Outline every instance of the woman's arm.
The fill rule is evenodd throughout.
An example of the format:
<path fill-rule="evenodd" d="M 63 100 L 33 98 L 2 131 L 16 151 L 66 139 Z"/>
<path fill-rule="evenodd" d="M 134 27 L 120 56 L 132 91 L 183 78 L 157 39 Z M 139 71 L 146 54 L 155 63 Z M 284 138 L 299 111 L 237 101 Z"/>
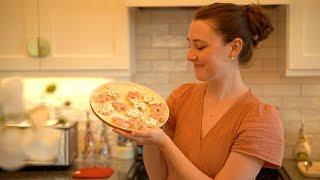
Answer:
<path fill-rule="evenodd" d="M 167 162 L 165 158 L 160 150 L 158 146 L 154 145 L 144 145 L 143 148 L 143 158 L 144 162 L 148 175 L 151 180 L 160 180 L 167 179 L 168 173 L 168 167 Z M 165 125 L 164 130 L 168 136 L 172 139 L 174 134 L 174 131 L 167 126 L 166 127 Z"/>
<path fill-rule="evenodd" d="M 264 162 L 263 160 L 258 158 L 240 153 L 235 152 L 231 152 L 224 166 L 214 179 L 215 180 L 226 180 L 230 179 L 235 180 L 254 180 L 262 167 Z M 195 179 L 212 179 L 206 175 L 202 172 L 188 160 L 178 148 L 174 145 L 172 141 L 166 139 L 164 146 L 161 147 L 161 151 L 165 154 L 167 159 L 174 169 L 178 176 L 178 179 L 190 180 Z"/>
<path fill-rule="evenodd" d="M 263 160 L 255 157 L 236 152 L 231 152 L 224 166 L 219 172 L 215 178 L 215 180 L 223 180 L 227 179 L 240 180 L 254 180 L 258 174 L 262 167 L 264 162 Z"/>
<path fill-rule="evenodd" d="M 127 133 L 119 130 L 113 130 L 116 132 L 126 137 L 135 141 L 139 144 L 149 145 L 153 145 L 157 146 L 165 157 L 169 164 L 173 167 L 178 179 L 188 180 L 201 179 L 201 180 L 212 179 L 201 171 L 194 165 L 184 155 L 168 136 L 162 130 L 158 128 L 153 128 L 155 129 L 150 129 L 135 131 L 131 133 Z M 231 152 L 224 166 L 215 178 L 215 180 L 223 180 L 227 179 L 240 180 L 248 180 L 255 179 L 263 164 L 263 160 L 250 156 L 235 152 Z"/>
<path fill-rule="evenodd" d="M 144 145 L 143 148 L 143 158 L 144 162 L 148 175 L 151 180 L 163 180 L 167 179 L 167 173 L 168 175 L 166 161 L 158 147 L 155 145 Z"/>

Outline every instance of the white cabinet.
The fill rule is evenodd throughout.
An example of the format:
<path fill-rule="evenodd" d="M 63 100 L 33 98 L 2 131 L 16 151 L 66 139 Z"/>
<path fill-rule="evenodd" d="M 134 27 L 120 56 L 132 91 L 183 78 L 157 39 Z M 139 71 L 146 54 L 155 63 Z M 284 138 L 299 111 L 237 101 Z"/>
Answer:
<path fill-rule="evenodd" d="M 36 0 L 1 0 L 0 3 L 0 71 L 21 70 L 38 70 L 39 66 L 39 61 L 28 54 L 27 49 L 27 44 L 32 38 L 37 36 L 38 23 L 37 20 L 37 10 L 36 12 L 37 5 Z"/>
<path fill-rule="evenodd" d="M 42 70 L 81 69 L 122 69 L 129 69 L 129 44 L 128 9 L 124 7 L 122 0 L 77 0 L 40 0 L 40 36 L 49 40 L 51 48 L 51 53 L 47 57 L 40 61 Z"/>
<path fill-rule="evenodd" d="M 21 70 L 39 70 L 43 71 L 52 70 L 130 70 L 129 12 L 122 0 L 22 0 L 0 0 L 0 21 L 1 25 L 0 32 L 0 71 Z M 48 41 L 50 46 L 50 51 L 48 56 L 32 58 L 27 52 L 27 43 L 32 38 L 38 36 Z"/>
<path fill-rule="evenodd" d="M 319 9 L 320 5 L 320 0 L 310 0 L 306 1 L 298 0 L 291 0 L 288 11 L 287 18 L 289 23 L 288 27 L 287 60 L 287 70 L 286 72 L 287 76 L 320 76 L 320 45 L 319 47 L 320 37 L 319 33 L 320 31 L 320 13 Z"/>

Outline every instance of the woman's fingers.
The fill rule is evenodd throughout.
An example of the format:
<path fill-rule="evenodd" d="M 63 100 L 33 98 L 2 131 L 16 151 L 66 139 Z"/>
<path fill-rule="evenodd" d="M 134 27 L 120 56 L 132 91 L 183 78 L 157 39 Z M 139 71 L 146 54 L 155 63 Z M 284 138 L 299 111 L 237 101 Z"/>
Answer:
<path fill-rule="evenodd" d="M 162 130 L 158 128 L 152 128 L 154 129 L 149 129 L 137 130 L 133 131 L 130 133 L 123 131 L 119 129 L 113 129 L 113 131 L 125 137 L 134 141 L 138 144 L 155 144 L 159 143 L 161 138 L 159 140 L 159 137 L 161 137 Z"/>
<path fill-rule="evenodd" d="M 143 130 L 136 130 L 132 132 L 132 135 L 136 137 L 150 137 L 150 133 L 152 133 L 148 130 L 150 129 L 147 129 Z"/>
<path fill-rule="evenodd" d="M 158 128 L 147 128 L 149 129 L 137 130 L 133 131 L 132 134 L 133 136 L 146 137 L 152 137 L 156 135 L 161 133 L 162 130 Z"/>
<path fill-rule="evenodd" d="M 117 129 L 113 129 L 113 131 L 127 138 L 134 140 L 134 141 L 137 140 L 141 141 L 143 139 L 147 139 L 149 136 L 148 137 L 146 133 L 143 133 L 139 132 L 135 134 L 134 132 L 130 133 Z"/>
<path fill-rule="evenodd" d="M 112 129 L 112 131 L 113 131 L 127 138 L 133 137 L 132 136 L 132 134 L 118 129 Z"/>

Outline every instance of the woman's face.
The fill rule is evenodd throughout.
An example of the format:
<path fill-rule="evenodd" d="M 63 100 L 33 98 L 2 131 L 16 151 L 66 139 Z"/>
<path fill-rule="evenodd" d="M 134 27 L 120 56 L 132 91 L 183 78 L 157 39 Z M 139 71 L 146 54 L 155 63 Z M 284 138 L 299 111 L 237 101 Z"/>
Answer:
<path fill-rule="evenodd" d="M 224 74 L 231 72 L 230 64 L 234 63 L 230 59 L 231 46 L 223 41 L 222 37 L 217 33 L 213 31 L 212 27 L 206 22 L 202 20 L 195 20 L 190 24 L 188 36 L 189 47 L 188 56 L 188 60 L 192 62 L 194 66 L 194 70 L 196 78 L 201 81 L 215 80 L 224 77 Z"/>

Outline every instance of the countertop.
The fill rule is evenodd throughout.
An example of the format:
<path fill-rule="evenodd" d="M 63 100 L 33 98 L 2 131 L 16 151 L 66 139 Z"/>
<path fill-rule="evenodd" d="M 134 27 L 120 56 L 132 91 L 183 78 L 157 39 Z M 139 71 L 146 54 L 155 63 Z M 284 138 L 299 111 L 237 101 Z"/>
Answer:
<path fill-rule="evenodd" d="M 67 180 L 72 179 L 72 173 L 79 169 L 79 168 L 88 166 L 88 163 L 77 159 L 72 165 L 66 168 L 56 167 L 47 167 L 25 168 L 18 171 L 12 172 L 0 171 L 0 179 L 5 179 L 5 180 L 9 179 L 38 180 Z M 99 162 L 92 163 L 91 161 L 89 166 L 94 164 L 98 167 L 106 166 L 113 168 L 114 171 L 111 177 L 108 178 L 108 180 L 125 180 L 128 172 L 130 168 L 134 161 L 135 160 L 123 160 L 113 159 L 109 159 L 103 163 L 98 161 Z"/>
<path fill-rule="evenodd" d="M 33 168 L 32 169 L 28 168 L 13 172 L 0 171 L 0 179 L 12 179 L 35 180 L 67 180 L 72 179 L 72 173 L 78 169 L 82 167 L 95 165 L 99 167 L 100 166 L 105 166 L 113 168 L 114 172 L 110 178 L 107 179 L 112 180 L 125 180 L 128 172 L 134 161 L 135 160 L 127 160 L 109 159 L 104 162 L 99 161 L 95 162 L 86 162 L 77 159 L 70 167 L 64 168 L 59 167 Z M 291 159 L 284 159 L 282 167 L 279 171 L 281 176 L 285 180 L 314 180 L 318 178 L 308 178 L 302 175 L 299 171 L 296 165 L 296 161 Z"/>
<path fill-rule="evenodd" d="M 302 175 L 299 170 L 296 164 L 297 162 L 295 160 L 291 159 L 285 159 L 283 162 L 282 169 L 281 167 L 280 171 L 279 171 L 281 175 L 285 180 L 289 179 L 290 180 L 313 180 L 320 179 L 320 178 L 309 178 Z"/>

